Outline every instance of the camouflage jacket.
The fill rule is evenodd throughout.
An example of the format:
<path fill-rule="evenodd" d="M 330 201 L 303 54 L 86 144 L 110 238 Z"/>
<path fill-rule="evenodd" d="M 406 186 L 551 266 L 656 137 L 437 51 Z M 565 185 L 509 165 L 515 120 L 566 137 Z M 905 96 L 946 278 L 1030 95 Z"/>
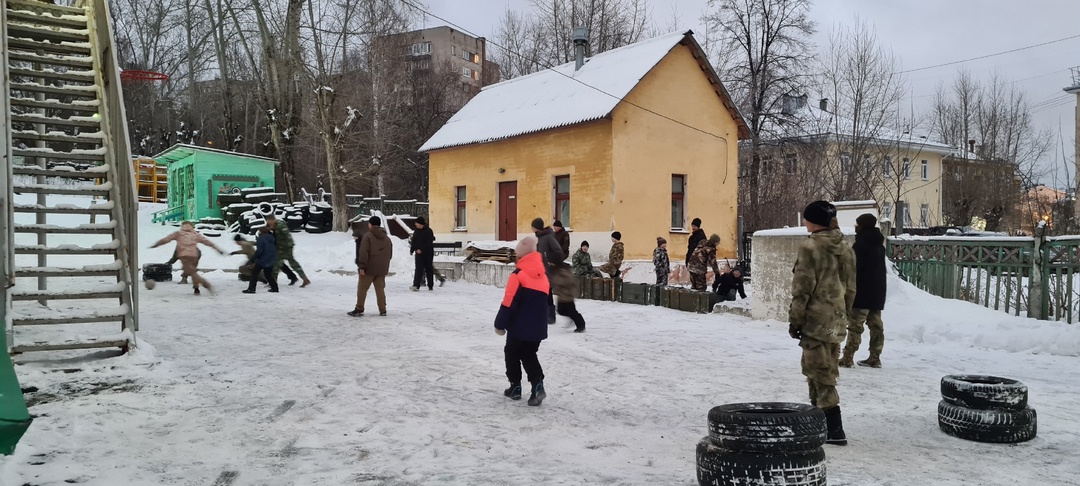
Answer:
<path fill-rule="evenodd" d="M 652 260 L 655 268 L 656 273 L 670 273 L 670 264 L 668 254 L 666 249 L 658 246 L 654 251 Z"/>
<path fill-rule="evenodd" d="M 711 267 L 716 275 L 720 275 L 716 257 L 716 246 L 708 240 L 705 240 L 700 242 L 692 254 L 688 266 L 688 272 L 696 274 L 706 274 Z"/>
<path fill-rule="evenodd" d="M 550 271 L 551 275 L 549 279 L 552 294 L 559 297 L 560 302 L 572 302 L 577 295 L 579 288 L 579 283 L 578 279 L 571 271 L 571 267 L 564 262 L 557 262 Z"/>
<path fill-rule="evenodd" d="M 789 311 L 789 322 L 792 328 L 801 329 L 804 336 L 819 341 L 829 343 L 840 343 L 845 339 L 847 320 L 851 310 L 856 292 L 856 273 L 854 251 L 843 243 L 843 235 L 839 230 L 829 229 L 813 233 L 800 245 L 796 262 L 793 269 L 792 298 Z"/>
<path fill-rule="evenodd" d="M 292 250 L 294 246 L 294 242 L 290 231 L 286 222 L 282 220 L 277 220 L 273 229 L 273 233 L 276 243 L 276 248 L 279 255 Z"/>
<path fill-rule="evenodd" d="M 616 269 L 620 268 L 624 258 L 624 244 L 620 241 L 616 241 L 612 246 L 610 250 L 607 264 Z"/>
<path fill-rule="evenodd" d="M 590 275 L 596 272 L 592 263 L 590 254 L 579 249 L 573 256 L 572 261 L 574 275 Z"/>

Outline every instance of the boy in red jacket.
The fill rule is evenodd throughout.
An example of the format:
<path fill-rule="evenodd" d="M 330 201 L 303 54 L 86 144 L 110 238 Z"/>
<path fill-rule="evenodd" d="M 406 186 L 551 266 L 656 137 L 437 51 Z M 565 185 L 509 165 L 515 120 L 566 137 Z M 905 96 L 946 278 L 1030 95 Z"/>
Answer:
<path fill-rule="evenodd" d="M 508 279 L 503 300 L 494 323 L 497 335 L 507 335 L 504 350 L 506 366 L 506 375 L 510 382 L 510 387 L 504 391 L 504 395 L 518 401 L 522 394 L 521 379 L 523 366 L 532 386 L 528 406 L 539 406 L 546 396 L 543 384 L 544 374 L 537 355 L 540 342 L 547 338 L 549 294 L 550 287 L 542 257 L 536 250 L 537 238 L 530 235 L 520 240 L 516 248 L 516 269 Z"/>

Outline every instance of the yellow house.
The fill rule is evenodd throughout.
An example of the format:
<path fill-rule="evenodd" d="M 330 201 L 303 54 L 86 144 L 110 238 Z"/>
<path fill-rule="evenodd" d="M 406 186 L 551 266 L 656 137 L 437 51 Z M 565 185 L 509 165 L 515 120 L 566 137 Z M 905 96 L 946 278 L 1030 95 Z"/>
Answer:
<path fill-rule="evenodd" d="M 658 236 L 667 239 L 672 262 L 683 260 L 692 218 L 702 218 L 704 231 L 722 236 L 718 257 L 736 257 L 738 139 L 749 137 L 749 129 L 689 30 L 652 39 L 593 56 L 579 68 L 571 63 L 486 87 L 419 149 L 429 153 L 429 220 L 437 238 L 444 241 L 513 240 L 531 233 L 530 222 L 539 216 L 548 224 L 558 218 L 570 232 L 573 252 L 583 239 L 590 242 L 595 261 L 604 258 L 611 246 L 610 232 L 621 231 L 627 259 L 650 259 Z"/>

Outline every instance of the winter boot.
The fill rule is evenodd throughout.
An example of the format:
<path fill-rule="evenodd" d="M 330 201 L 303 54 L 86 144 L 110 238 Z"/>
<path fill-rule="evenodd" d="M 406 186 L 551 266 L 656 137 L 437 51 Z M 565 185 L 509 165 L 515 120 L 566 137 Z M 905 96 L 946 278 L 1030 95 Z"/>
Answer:
<path fill-rule="evenodd" d="M 300 287 L 303 288 L 305 288 L 311 284 L 311 281 L 305 276 L 306 277 L 302 277 L 302 283 Z"/>
<path fill-rule="evenodd" d="M 532 392 L 530 397 L 528 401 L 528 406 L 539 406 L 542 402 L 546 396 L 542 382 L 538 382 L 532 385 Z"/>
<path fill-rule="evenodd" d="M 513 400 L 520 400 L 522 396 L 522 388 L 520 383 L 512 383 L 511 386 L 504 391 L 504 396 L 511 398 Z"/>
<path fill-rule="evenodd" d="M 826 444 L 841 446 L 846 446 L 847 442 L 846 435 L 843 429 L 840 406 L 837 406 L 824 410 L 827 424 L 827 435 Z"/>
<path fill-rule="evenodd" d="M 419 291 L 419 287 L 415 286 L 410 286 L 409 289 L 414 292 Z"/>
<path fill-rule="evenodd" d="M 842 357 L 838 360 L 838 367 L 851 368 L 854 366 L 853 357 L 854 352 L 850 352 L 845 350 Z"/>
<path fill-rule="evenodd" d="M 439 274 L 437 277 L 439 281 L 439 285 L 440 287 L 444 286 L 446 279 L 447 278 L 443 275 Z"/>
<path fill-rule="evenodd" d="M 871 354 L 866 360 L 861 360 L 856 363 L 860 366 L 875 368 L 881 368 L 881 363 L 879 357 L 876 355 Z"/>
<path fill-rule="evenodd" d="M 185 275 L 184 277 L 182 277 L 178 283 L 178 284 L 182 285 L 186 285 L 189 284 L 188 279 Z"/>

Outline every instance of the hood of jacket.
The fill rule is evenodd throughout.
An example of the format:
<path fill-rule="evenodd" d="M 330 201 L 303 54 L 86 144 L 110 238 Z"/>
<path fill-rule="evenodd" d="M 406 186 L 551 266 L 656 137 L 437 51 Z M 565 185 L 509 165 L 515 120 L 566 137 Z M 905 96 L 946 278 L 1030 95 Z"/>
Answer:
<path fill-rule="evenodd" d="M 530 279 L 542 276 L 546 276 L 546 269 L 541 254 L 534 251 L 518 259 L 517 260 L 515 265 L 517 269 L 519 269 L 521 274 Z"/>
<path fill-rule="evenodd" d="M 869 228 L 858 231 L 855 237 L 856 242 L 863 243 L 880 245 L 884 243 L 884 236 L 879 229 L 875 227 L 876 228 Z"/>
<path fill-rule="evenodd" d="M 538 231 L 534 231 L 535 235 L 538 239 L 544 236 L 552 235 L 553 237 L 554 233 L 554 232 L 551 227 L 547 227 L 542 230 Z"/>
<path fill-rule="evenodd" d="M 373 237 L 377 239 L 382 240 L 387 238 L 387 234 L 385 230 L 380 226 L 374 226 L 369 229 L 370 234 L 372 232 Z"/>
<path fill-rule="evenodd" d="M 837 229 L 829 229 L 818 231 L 811 234 L 810 237 L 818 245 L 824 249 L 830 254 L 839 256 L 845 253 L 848 249 L 843 241 L 843 235 L 841 231 Z"/>

